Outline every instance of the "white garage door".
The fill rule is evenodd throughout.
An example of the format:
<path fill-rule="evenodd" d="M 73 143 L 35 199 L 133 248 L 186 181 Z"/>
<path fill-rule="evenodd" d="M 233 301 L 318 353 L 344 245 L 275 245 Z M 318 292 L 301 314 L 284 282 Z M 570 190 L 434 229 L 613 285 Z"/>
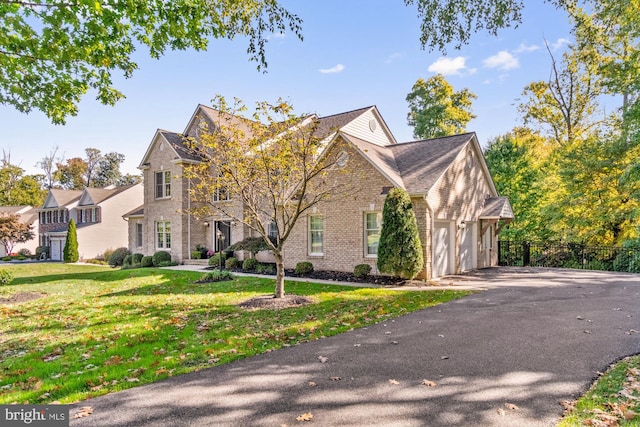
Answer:
<path fill-rule="evenodd" d="M 474 269 L 477 267 L 476 245 L 477 237 L 476 222 L 466 222 L 461 230 L 460 259 L 460 267 L 461 271 L 466 271 Z"/>
<path fill-rule="evenodd" d="M 451 265 L 452 265 L 451 253 L 452 247 L 451 241 L 450 222 L 435 222 L 433 236 L 433 273 L 434 277 L 440 277 L 452 273 Z"/>

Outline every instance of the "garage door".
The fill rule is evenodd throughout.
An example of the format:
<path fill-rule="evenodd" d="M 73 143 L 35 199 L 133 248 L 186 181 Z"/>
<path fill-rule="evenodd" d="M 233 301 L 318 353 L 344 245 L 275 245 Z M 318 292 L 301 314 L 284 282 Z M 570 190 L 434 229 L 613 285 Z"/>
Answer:
<path fill-rule="evenodd" d="M 452 258 L 451 254 L 452 246 L 451 241 L 450 222 L 435 222 L 434 227 L 433 252 L 433 261 L 434 259 L 433 269 L 434 277 L 438 277 L 453 273 L 452 272 L 451 265 L 452 265 L 451 258 Z"/>
<path fill-rule="evenodd" d="M 466 271 L 474 269 L 477 267 L 476 244 L 477 237 L 476 222 L 466 222 L 461 230 L 460 259 L 460 267 L 461 271 Z"/>

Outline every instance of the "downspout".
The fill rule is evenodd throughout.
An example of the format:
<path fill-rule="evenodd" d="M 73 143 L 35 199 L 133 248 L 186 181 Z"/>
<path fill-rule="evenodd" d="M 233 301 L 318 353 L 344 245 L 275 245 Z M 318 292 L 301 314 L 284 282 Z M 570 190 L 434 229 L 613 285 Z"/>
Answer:
<path fill-rule="evenodd" d="M 190 192 L 191 186 L 191 181 L 189 177 L 188 180 L 188 186 L 187 209 L 187 228 L 188 226 L 187 235 L 187 242 L 188 246 L 187 248 L 188 260 L 191 260 L 191 204 L 191 196 Z"/>
<path fill-rule="evenodd" d="M 434 219 L 434 212 L 428 201 L 429 191 L 424 195 L 424 200 L 426 205 L 429 216 L 429 237 L 428 235 L 429 241 L 429 263 L 430 267 L 429 272 L 429 276 L 427 280 L 430 280 L 433 276 L 433 241 Z"/>

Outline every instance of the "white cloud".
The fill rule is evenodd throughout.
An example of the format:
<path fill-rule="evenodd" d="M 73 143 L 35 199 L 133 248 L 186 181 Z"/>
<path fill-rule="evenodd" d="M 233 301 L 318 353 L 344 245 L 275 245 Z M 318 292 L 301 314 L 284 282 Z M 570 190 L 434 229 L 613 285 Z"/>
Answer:
<path fill-rule="evenodd" d="M 325 74 L 338 73 L 342 72 L 345 68 L 346 67 L 342 64 L 337 64 L 337 65 L 331 68 L 321 69 L 319 69 L 319 72 Z"/>
<path fill-rule="evenodd" d="M 570 40 L 565 38 L 560 38 L 555 41 L 557 42 L 552 43 L 551 47 L 552 51 L 556 51 L 560 49 L 566 45 L 568 45 L 570 44 Z"/>
<path fill-rule="evenodd" d="M 487 58 L 483 62 L 484 66 L 490 68 L 497 68 L 504 71 L 517 68 L 520 66 L 518 58 L 515 57 L 505 50 L 506 51 L 501 51 L 497 54 Z"/>
<path fill-rule="evenodd" d="M 518 53 L 531 52 L 536 51 L 540 49 L 540 46 L 536 45 L 527 45 L 523 43 L 521 43 L 518 48 L 513 51 L 514 53 Z"/>
<path fill-rule="evenodd" d="M 282 39 L 286 38 L 286 34 L 283 32 L 279 32 L 281 33 L 272 33 L 271 35 L 267 36 L 267 40 L 278 39 Z"/>
<path fill-rule="evenodd" d="M 467 68 L 465 63 L 467 59 L 459 55 L 458 57 L 454 58 L 441 57 L 433 63 L 428 67 L 428 71 L 444 75 L 461 75 L 463 71 Z"/>
<path fill-rule="evenodd" d="M 393 62 L 396 60 L 400 59 L 404 57 L 404 54 L 399 52 L 398 52 L 391 54 L 384 62 L 388 64 Z"/>

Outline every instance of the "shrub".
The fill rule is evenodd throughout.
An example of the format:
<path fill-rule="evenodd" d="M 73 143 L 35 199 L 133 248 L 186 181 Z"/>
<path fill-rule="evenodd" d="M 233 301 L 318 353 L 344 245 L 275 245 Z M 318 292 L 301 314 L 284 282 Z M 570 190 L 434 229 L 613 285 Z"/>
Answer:
<path fill-rule="evenodd" d="M 225 256 L 223 252 L 219 252 L 210 257 L 208 263 L 209 266 L 216 266 L 225 265 Z"/>
<path fill-rule="evenodd" d="M 10 284 L 13 280 L 13 274 L 9 271 L 6 269 L 0 269 L 0 285 L 6 285 Z"/>
<path fill-rule="evenodd" d="M 207 253 L 208 253 L 208 249 L 206 246 L 199 244 L 197 244 L 195 250 L 196 251 L 200 253 L 200 257 L 198 258 L 193 258 L 196 259 L 203 259 L 208 258 Z"/>
<path fill-rule="evenodd" d="M 239 267 L 240 265 L 239 259 L 235 257 L 231 257 L 225 260 L 225 268 L 228 269 L 234 269 Z"/>
<path fill-rule="evenodd" d="M 133 255 L 129 254 L 125 256 L 122 263 L 123 266 L 131 266 L 132 264 L 132 256 Z"/>
<path fill-rule="evenodd" d="M 23 256 L 28 257 L 32 255 L 29 249 L 27 248 L 23 248 L 18 251 L 18 254 Z"/>
<path fill-rule="evenodd" d="M 368 264 L 359 264 L 354 267 L 354 276 L 357 278 L 361 279 L 365 278 L 370 274 L 371 270 L 371 266 Z"/>
<path fill-rule="evenodd" d="M 270 249 L 262 237 L 249 237 L 230 246 L 227 250 L 237 251 L 244 250 L 254 253 L 261 251 Z M 271 241 L 275 244 L 276 243 L 274 238 L 270 237 Z"/>
<path fill-rule="evenodd" d="M 108 262 L 110 258 L 114 251 L 113 249 L 109 248 L 107 249 L 105 249 L 103 254 L 102 257 L 106 262 Z"/>
<path fill-rule="evenodd" d="M 377 266 L 379 271 L 412 280 L 424 267 L 424 261 L 417 223 L 409 194 L 401 188 L 393 188 L 389 192 L 385 200 L 383 211 L 382 227 L 379 240 Z"/>
<path fill-rule="evenodd" d="M 115 267 L 122 266 L 126 257 L 130 254 L 129 250 L 124 247 L 123 247 L 115 249 L 109 258 L 108 262 L 110 266 Z"/>
<path fill-rule="evenodd" d="M 248 258 L 243 261 L 242 266 L 242 270 L 245 271 L 255 271 L 259 263 L 258 262 L 255 258 Z"/>
<path fill-rule="evenodd" d="M 256 268 L 256 272 L 260 274 L 273 275 L 275 272 L 275 266 L 272 264 L 265 264 L 259 263 Z"/>
<path fill-rule="evenodd" d="M 304 261 L 296 264 L 295 270 L 295 274 L 297 275 L 304 276 L 309 274 L 313 272 L 314 270 L 312 262 Z"/>
<path fill-rule="evenodd" d="M 169 252 L 165 251 L 156 251 L 153 256 L 153 266 L 159 267 L 164 265 L 159 265 L 162 263 L 171 262 L 171 255 Z"/>
<path fill-rule="evenodd" d="M 44 252 L 44 257 L 47 258 L 49 257 L 49 250 L 50 250 L 49 246 L 38 246 L 36 249 L 36 256 L 39 260 Z"/>
<path fill-rule="evenodd" d="M 139 253 L 134 253 L 132 256 L 132 264 L 141 264 L 142 258 L 143 258 L 143 254 Z"/>
<path fill-rule="evenodd" d="M 197 250 L 193 250 L 195 251 L 191 251 L 191 259 L 201 259 L 202 256 L 201 251 Z"/>
<path fill-rule="evenodd" d="M 146 268 L 149 267 L 153 267 L 153 257 L 151 256 L 143 256 L 141 260 L 141 263 L 142 267 Z"/>
<path fill-rule="evenodd" d="M 75 222 L 72 218 L 69 222 L 66 240 L 63 250 L 63 259 L 65 263 L 76 263 L 79 259 L 78 244 L 76 226 Z"/>
<path fill-rule="evenodd" d="M 105 265 L 108 263 L 103 260 L 95 259 L 89 259 L 85 261 L 85 262 L 89 264 L 101 265 Z"/>
<path fill-rule="evenodd" d="M 6 256 L 2 258 L 2 261 L 11 261 L 14 259 L 10 256 Z"/>
<path fill-rule="evenodd" d="M 229 280 L 235 279 L 232 273 L 228 271 L 224 270 L 215 269 L 210 272 L 206 273 L 202 275 L 199 281 L 202 282 L 213 282 Z"/>

